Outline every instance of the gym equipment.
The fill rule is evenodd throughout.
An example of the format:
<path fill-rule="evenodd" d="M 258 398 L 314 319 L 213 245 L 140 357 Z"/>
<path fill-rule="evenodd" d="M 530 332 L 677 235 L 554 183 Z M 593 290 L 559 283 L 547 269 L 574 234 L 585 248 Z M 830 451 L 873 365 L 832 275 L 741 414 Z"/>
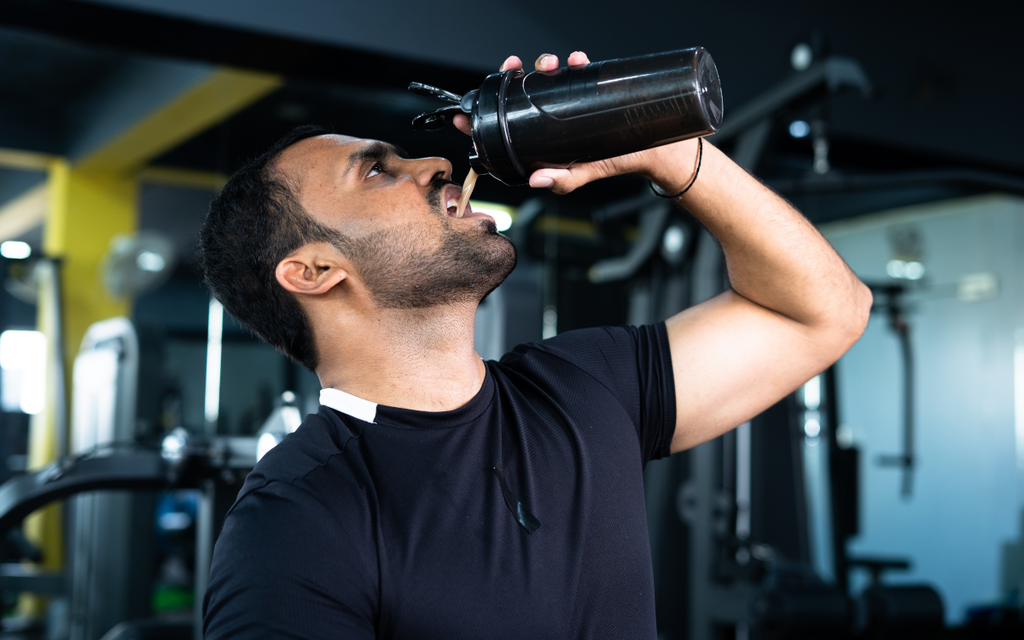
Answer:
<path fill-rule="evenodd" d="M 876 299 L 872 311 L 886 311 L 890 327 L 898 337 L 903 368 L 903 432 L 902 436 L 903 452 L 899 454 L 879 456 L 878 465 L 898 468 L 902 471 L 901 488 L 901 495 L 908 499 L 912 493 L 915 462 L 914 413 L 915 383 L 913 350 L 910 335 L 910 326 L 907 317 L 905 295 L 908 289 L 902 284 L 867 283 Z"/>
<path fill-rule="evenodd" d="M 117 527 L 111 528 L 111 520 L 130 512 L 132 498 L 155 490 L 190 488 L 216 493 L 223 486 L 231 500 L 240 480 L 256 463 L 256 437 L 202 437 L 177 430 L 165 438 L 161 450 L 148 449 L 137 443 L 131 446 L 104 445 L 78 455 L 64 458 L 39 471 L 14 478 L 0 486 L 0 534 L 19 524 L 26 515 L 55 500 L 71 497 L 81 501 L 75 510 L 75 552 L 69 564 L 68 575 L 17 570 L 6 566 L 0 567 L 0 583 L 5 589 L 61 594 L 70 589 L 72 613 L 71 633 L 76 638 L 97 638 L 113 626 L 139 616 L 116 598 L 130 599 L 124 592 L 129 588 L 141 588 L 141 597 L 148 598 L 151 578 L 147 573 L 140 587 L 129 564 L 142 564 L 126 545 Z M 130 628 L 137 638 L 167 637 L 165 627 L 157 624 L 147 636 L 133 624 L 121 624 L 119 633 L 127 633 Z M 213 535 L 214 522 L 198 522 L 197 535 Z M 194 625 L 189 624 L 173 638 L 190 638 Z M 132 493 L 88 495 L 96 490 L 119 490 Z M 207 515 L 199 514 L 200 518 L 214 519 L 213 510 Z M 131 532 L 130 523 L 120 528 Z M 94 590 L 81 594 L 82 588 Z"/>

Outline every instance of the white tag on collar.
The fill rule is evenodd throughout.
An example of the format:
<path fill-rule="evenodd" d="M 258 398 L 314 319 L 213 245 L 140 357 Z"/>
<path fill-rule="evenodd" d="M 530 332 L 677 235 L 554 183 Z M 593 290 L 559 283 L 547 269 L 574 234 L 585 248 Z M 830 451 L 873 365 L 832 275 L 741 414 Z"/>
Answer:
<path fill-rule="evenodd" d="M 320 392 L 320 404 L 324 405 L 365 422 L 374 423 L 376 415 L 377 403 L 371 402 L 334 388 L 323 388 Z"/>

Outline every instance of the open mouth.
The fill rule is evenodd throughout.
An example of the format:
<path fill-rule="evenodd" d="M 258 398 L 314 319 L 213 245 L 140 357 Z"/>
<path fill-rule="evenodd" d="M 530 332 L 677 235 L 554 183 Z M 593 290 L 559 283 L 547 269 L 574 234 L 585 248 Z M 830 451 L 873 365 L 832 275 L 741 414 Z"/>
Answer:
<path fill-rule="evenodd" d="M 447 215 L 451 217 L 458 217 L 458 204 L 461 193 L 461 189 L 456 185 L 449 185 L 444 188 L 443 194 Z"/>
<path fill-rule="evenodd" d="M 451 217 L 459 217 L 458 206 L 458 199 L 457 198 L 453 199 L 449 199 L 446 206 L 447 215 Z"/>
<path fill-rule="evenodd" d="M 462 194 L 462 189 L 456 185 L 450 185 L 444 189 L 443 193 L 446 211 L 447 215 L 451 217 L 458 218 L 472 214 L 471 207 L 467 201 L 460 215 L 459 206 L 460 198 Z"/>

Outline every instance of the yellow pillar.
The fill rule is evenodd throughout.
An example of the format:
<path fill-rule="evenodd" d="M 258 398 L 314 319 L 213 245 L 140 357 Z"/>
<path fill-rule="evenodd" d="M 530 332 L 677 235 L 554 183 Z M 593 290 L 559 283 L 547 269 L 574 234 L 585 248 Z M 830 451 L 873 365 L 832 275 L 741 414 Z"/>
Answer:
<path fill-rule="evenodd" d="M 46 255 L 61 258 L 61 268 L 65 353 L 69 371 L 87 328 L 96 321 L 129 313 L 128 301 L 114 299 L 104 288 L 100 271 L 100 262 L 114 235 L 131 233 L 136 229 L 137 213 L 138 181 L 134 172 L 90 172 L 68 167 L 66 162 L 57 160 L 51 170 L 51 204 L 44 235 L 44 251 Z"/>
<path fill-rule="evenodd" d="M 100 262 L 114 235 L 134 232 L 137 219 L 138 182 L 134 173 L 87 171 L 71 168 L 65 160 L 53 160 L 49 170 L 49 207 L 44 233 L 44 254 L 57 259 L 61 286 L 61 319 L 56 319 L 49 282 L 40 291 L 37 327 L 47 335 L 48 350 L 57 348 L 54 333 L 56 322 L 62 320 L 63 342 L 65 363 L 64 388 L 70 392 L 71 370 L 85 331 L 96 321 L 129 313 L 129 301 L 113 299 L 103 286 Z M 37 470 L 52 462 L 57 456 L 59 410 L 69 411 L 71 394 L 65 393 L 66 402 L 58 402 L 55 368 L 48 366 L 47 377 L 48 398 L 43 411 L 33 417 L 30 433 L 28 469 Z M 24 530 L 28 538 L 44 551 L 43 567 L 58 571 L 63 565 L 62 521 L 60 504 L 52 504 L 26 518 Z M 21 603 L 22 613 L 36 615 L 42 612 L 43 601 L 35 597 L 24 597 Z"/>

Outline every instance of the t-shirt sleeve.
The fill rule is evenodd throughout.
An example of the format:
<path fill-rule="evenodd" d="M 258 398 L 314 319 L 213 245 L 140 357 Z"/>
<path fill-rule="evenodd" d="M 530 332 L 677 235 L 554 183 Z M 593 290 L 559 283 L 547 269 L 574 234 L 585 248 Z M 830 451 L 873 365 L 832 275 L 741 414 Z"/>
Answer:
<path fill-rule="evenodd" d="M 284 482 L 272 482 L 249 493 L 236 503 L 226 520 L 214 552 L 210 581 L 204 606 L 204 639 L 233 638 L 373 639 L 377 577 L 373 561 L 360 555 L 359 549 L 366 549 L 355 540 L 347 523 L 341 523 L 319 502 L 303 490 Z"/>
<path fill-rule="evenodd" d="M 667 332 L 664 322 L 653 325 L 637 327 L 603 327 L 570 331 L 531 346 L 556 356 L 577 366 L 611 392 L 631 417 L 638 437 L 644 462 L 669 455 L 671 442 L 676 423 L 676 404 L 674 380 Z"/>

